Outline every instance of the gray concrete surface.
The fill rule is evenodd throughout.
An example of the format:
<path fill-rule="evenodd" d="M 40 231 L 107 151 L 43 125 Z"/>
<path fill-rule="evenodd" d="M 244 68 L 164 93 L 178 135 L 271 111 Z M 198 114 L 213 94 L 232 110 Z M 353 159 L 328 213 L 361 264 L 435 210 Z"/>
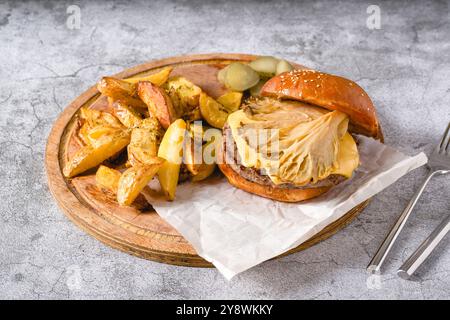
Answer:
<path fill-rule="evenodd" d="M 199 298 L 372 299 L 450 299 L 450 257 L 448 236 L 421 270 L 414 281 L 405 281 L 395 275 L 397 268 L 450 210 L 450 176 L 434 179 L 401 236 L 381 278 L 367 277 L 365 267 L 390 226 L 411 197 L 426 172 L 424 168 L 418 169 L 376 196 L 368 208 L 346 229 L 307 251 L 257 266 L 228 282 L 214 269 L 197 269 L 169 266 L 140 259 L 114 250 L 91 238 L 67 220 L 49 193 L 43 163 L 45 143 L 53 122 L 64 107 L 101 77 L 149 60 L 189 53 L 222 52 L 242 52 L 273 55 L 293 60 L 308 66 L 354 79 L 366 89 L 376 104 L 388 143 L 408 154 L 431 150 L 450 118 L 450 45 L 449 6 L 447 2 L 398 1 L 392 2 L 370 1 L 313 1 L 309 3 L 225 1 L 215 4 L 197 1 L 166 2 L 160 1 L 78 1 L 0 2 L 0 299 L 106 298 L 163 299 Z M 381 10 L 381 30 L 370 30 L 366 25 L 368 4 L 378 4 Z M 67 26 L 67 7 L 76 3 L 81 9 L 81 29 L 70 30 Z"/>

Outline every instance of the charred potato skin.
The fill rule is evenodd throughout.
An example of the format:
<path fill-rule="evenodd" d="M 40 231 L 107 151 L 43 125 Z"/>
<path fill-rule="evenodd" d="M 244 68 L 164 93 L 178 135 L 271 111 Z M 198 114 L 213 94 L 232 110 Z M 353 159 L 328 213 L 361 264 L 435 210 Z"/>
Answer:
<path fill-rule="evenodd" d="M 164 129 L 167 129 L 173 121 L 174 122 L 178 117 L 178 116 L 170 98 L 163 89 L 155 85 L 150 82 L 146 81 L 147 82 L 139 82 L 138 87 L 138 94 L 141 99 L 148 107 L 149 113 L 157 118 Z"/>

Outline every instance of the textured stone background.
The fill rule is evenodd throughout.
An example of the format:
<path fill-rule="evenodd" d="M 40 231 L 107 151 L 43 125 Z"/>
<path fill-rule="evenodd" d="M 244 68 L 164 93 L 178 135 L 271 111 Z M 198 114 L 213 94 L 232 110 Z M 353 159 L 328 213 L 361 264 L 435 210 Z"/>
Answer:
<path fill-rule="evenodd" d="M 127 1 L 77 1 L 81 9 L 81 29 L 68 30 L 66 9 L 72 2 L 40 2 L 0 1 L 0 220 L 0 298 L 251 298 L 360 299 L 364 298 L 413 299 L 450 298 L 450 257 L 448 236 L 419 273 L 416 281 L 404 281 L 394 274 L 397 268 L 450 210 L 450 177 L 440 177 L 433 180 L 401 236 L 382 277 L 368 280 L 365 267 L 390 226 L 411 197 L 426 172 L 424 168 L 418 169 L 378 195 L 366 210 L 346 229 L 307 251 L 260 265 L 228 282 L 214 269 L 197 269 L 169 266 L 136 258 L 109 248 L 85 234 L 66 219 L 48 191 L 43 161 L 46 140 L 52 124 L 61 109 L 101 77 L 148 60 L 189 53 L 222 52 L 242 52 L 280 56 L 327 72 L 336 73 L 356 80 L 368 91 L 377 107 L 388 143 L 408 154 L 415 154 L 422 150 L 430 151 L 450 119 L 450 50 L 449 5 L 444 2 L 423 3 L 419 1 L 376 2 L 381 8 L 381 30 L 369 30 L 366 25 L 368 3 L 359 1 L 347 2 L 315 1 L 310 3 L 225 1 L 219 5 L 198 1 L 167 2 Z"/>

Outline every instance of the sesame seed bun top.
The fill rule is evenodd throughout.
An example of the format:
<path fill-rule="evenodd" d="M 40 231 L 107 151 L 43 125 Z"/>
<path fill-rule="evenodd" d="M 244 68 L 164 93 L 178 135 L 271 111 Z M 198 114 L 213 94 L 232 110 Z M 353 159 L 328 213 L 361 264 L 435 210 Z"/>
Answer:
<path fill-rule="evenodd" d="M 350 130 L 355 133 L 358 133 L 378 139 L 382 139 L 382 135 L 377 117 L 375 108 L 370 98 L 364 90 L 353 81 L 337 76 L 324 73 L 312 70 L 305 70 L 298 69 L 278 75 L 267 81 L 261 90 L 261 95 L 274 97 L 284 99 L 298 100 L 304 102 L 331 110 L 337 110 L 346 113 L 350 119 Z"/>

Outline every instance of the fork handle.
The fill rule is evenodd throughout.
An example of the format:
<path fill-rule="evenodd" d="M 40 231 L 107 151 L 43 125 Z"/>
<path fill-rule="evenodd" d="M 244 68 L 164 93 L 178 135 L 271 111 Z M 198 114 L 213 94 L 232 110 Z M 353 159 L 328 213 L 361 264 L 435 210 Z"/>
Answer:
<path fill-rule="evenodd" d="M 450 230 L 450 215 L 447 216 L 440 224 L 430 235 L 404 263 L 399 269 L 397 273 L 401 278 L 408 279 L 426 259 L 434 249 L 444 237 Z"/>
<path fill-rule="evenodd" d="M 380 269 L 383 264 L 393 245 L 404 226 L 417 202 L 431 178 L 438 172 L 434 171 L 430 171 L 426 178 L 420 187 L 416 192 L 388 234 L 379 248 L 375 255 L 370 262 L 367 268 L 368 271 L 372 273 L 379 273 Z"/>

